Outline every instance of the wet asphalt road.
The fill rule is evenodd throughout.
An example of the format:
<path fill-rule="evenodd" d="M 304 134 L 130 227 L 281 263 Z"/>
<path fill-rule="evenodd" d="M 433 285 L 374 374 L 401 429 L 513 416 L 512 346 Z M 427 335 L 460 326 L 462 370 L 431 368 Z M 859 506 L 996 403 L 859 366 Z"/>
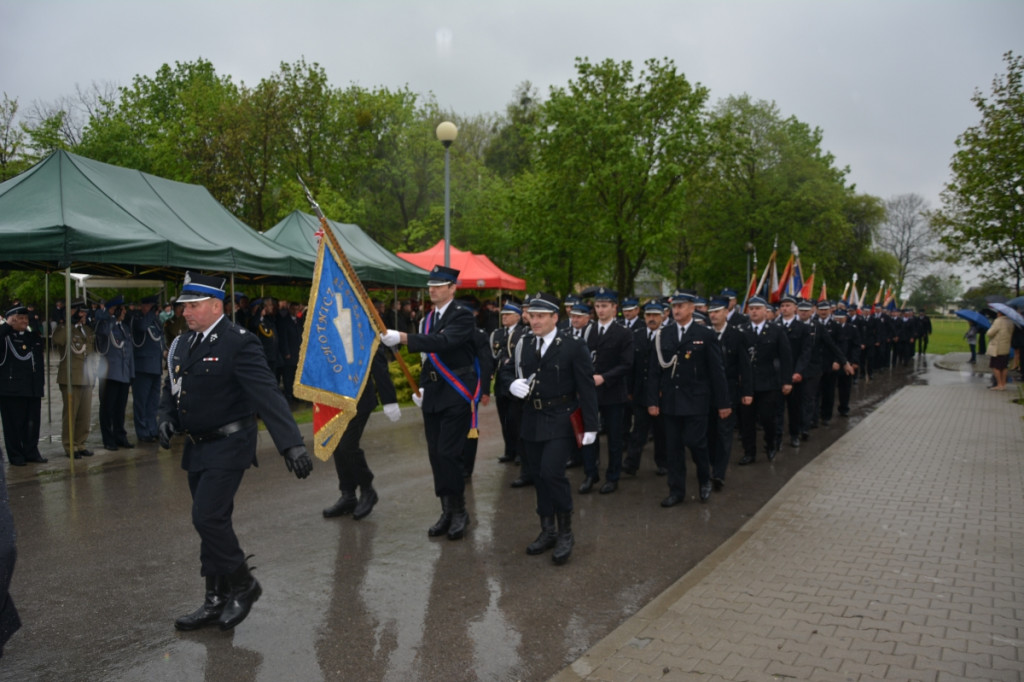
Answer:
<path fill-rule="evenodd" d="M 320 511 L 338 498 L 334 463 L 318 463 L 310 478 L 300 482 L 289 475 L 266 434 L 261 432 L 260 467 L 247 472 L 236 500 L 235 527 L 265 592 L 246 621 L 233 631 L 175 632 L 172 619 L 200 605 L 203 588 L 185 474 L 179 467 L 180 443 L 170 452 L 143 445 L 121 456 L 98 454 L 72 477 L 62 468 L 45 473 L 14 471 L 8 484 L 18 535 L 18 561 L 11 590 L 25 625 L 9 642 L 0 665 L 0 680 L 543 680 L 562 669 L 729 538 L 802 467 L 886 397 L 911 381 L 962 381 L 965 377 L 920 365 L 914 374 L 899 370 L 854 387 L 854 415 L 817 430 L 798 450 L 785 445 L 775 463 L 731 468 L 725 489 L 703 505 L 695 499 L 667 511 L 658 505 L 667 491 L 665 479 L 653 475 L 649 444 L 639 475 L 622 479 L 617 494 L 575 496 L 575 551 L 567 566 L 552 566 L 549 554 L 531 558 L 523 551 L 538 531 L 533 488 L 509 489 L 518 468 L 497 463 L 501 438 L 494 407 L 483 408 L 477 470 L 466 496 L 473 524 L 465 541 L 427 538 L 426 529 L 438 516 L 418 409 L 407 407 L 396 425 L 375 413 L 362 440 L 382 499 L 367 520 L 323 519 Z M 582 470 L 570 470 L 574 489 L 582 480 Z M 689 466 L 691 497 L 697 487 Z"/>

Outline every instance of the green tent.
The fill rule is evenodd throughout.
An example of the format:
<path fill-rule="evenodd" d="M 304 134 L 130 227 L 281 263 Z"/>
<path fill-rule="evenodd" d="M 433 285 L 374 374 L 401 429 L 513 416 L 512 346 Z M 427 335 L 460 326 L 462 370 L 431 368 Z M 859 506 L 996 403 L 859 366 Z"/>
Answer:
<path fill-rule="evenodd" d="M 204 187 L 164 179 L 148 174 L 95 161 L 59 150 L 23 173 L 0 184 L 0 268 L 49 270 L 73 266 L 76 272 L 117 276 L 177 279 L 185 268 L 221 273 L 236 273 L 248 281 L 291 281 L 312 279 L 314 257 L 270 241 L 241 222 L 213 198 Z"/>
<path fill-rule="evenodd" d="M 354 270 L 363 283 L 403 287 L 424 287 L 429 273 L 424 270 L 401 259 L 375 241 L 357 225 L 339 223 L 328 220 L 330 226 Z M 315 259 L 318 246 L 316 233 L 321 227 L 318 217 L 299 211 L 294 211 L 264 234 L 265 237 L 285 247 L 302 252 Z"/>

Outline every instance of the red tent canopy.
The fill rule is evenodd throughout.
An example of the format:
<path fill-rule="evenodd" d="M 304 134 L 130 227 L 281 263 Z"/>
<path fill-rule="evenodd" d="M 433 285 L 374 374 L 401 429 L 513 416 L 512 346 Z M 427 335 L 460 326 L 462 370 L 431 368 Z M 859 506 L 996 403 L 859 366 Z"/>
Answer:
<path fill-rule="evenodd" d="M 526 290 L 525 280 L 513 276 L 503 271 L 485 255 L 480 255 L 450 247 L 449 252 L 450 267 L 460 271 L 459 287 L 469 289 L 495 289 Z M 429 271 L 436 265 L 444 263 L 444 241 L 442 240 L 428 250 L 416 253 L 397 253 L 399 257 L 408 262 Z"/>

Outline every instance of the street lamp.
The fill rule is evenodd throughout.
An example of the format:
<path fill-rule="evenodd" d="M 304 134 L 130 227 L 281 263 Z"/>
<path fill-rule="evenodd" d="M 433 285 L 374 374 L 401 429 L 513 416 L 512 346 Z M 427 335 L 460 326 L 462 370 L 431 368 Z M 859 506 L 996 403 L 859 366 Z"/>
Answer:
<path fill-rule="evenodd" d="M 746 253 L 746 275 L 745 286 L 749 287 L 749 283 L 751 278 L 751 255 L 755 249 L 754 244 L 749 241 L 744 244 L 744 249 Z"/>
<path fill-rule="evenodd" d="M 450 172 L 449 168 L 450 156 L 450 146 L 457 136 L 458 130 L 452 122 L 444 121 L 437 126 L 436 131 L 437 138 L 445 148 L 445 195 L 444 218 L 444 267 L 450 267 Z"/>

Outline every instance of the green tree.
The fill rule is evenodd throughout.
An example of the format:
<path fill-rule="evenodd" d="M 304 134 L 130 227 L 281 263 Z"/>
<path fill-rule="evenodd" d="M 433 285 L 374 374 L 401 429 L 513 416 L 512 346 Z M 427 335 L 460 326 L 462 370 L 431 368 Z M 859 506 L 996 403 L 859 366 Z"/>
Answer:
<path fill-rule="evenodd" d="M 18 174 L 29 167 L 24 155 L 26 134 L 16 121 L 19 107 L 17 99 L 10 99 L 5 91 L 0 102 L 0 182 Z"/>
<path fill-rule="evenodd" d="M 964 307 L 971 308 L 979 311 L 984 309 L 990 297 L 1001 297 L 1008 298 L 1011 294 L 1011 289 L 1002 279 L 991 277 L 987 277 L 980 283 L 967 289 L 963 294 L 962 300 Z"/>
<path fill-rule="evenodd" d="M 1008 72 L 993 79 L 991 95 L 987 96 L 976 90 L 971 99 L 981 116 L 981 121 L 963 132 L 956 140 L 957 149 L 951 163 L 951 177 L 941 195 L 942 209 L 932 215 L 933 224 L 940 230 L 940 241 L 946 249 L 944 257 L 950 263 L 969 263 L 992 275 L 1013 281 L 1018 296 L 1024 277 L 1024 211 L 1022 205 L 1024 166 L 1024 57 L 1008 52 L 1003 56 Z"/>
<path fill-rule="evenodd" d="M 946 276 L 936 273 L 929 273 L 919 279 L 909 299 L 909 305 L 916 309 L 925 309 L 931 312 L 943 312 L 949 307 L 955 304 L 962 290 L 962 282 L 958 276 L 951 274 Z"/>

